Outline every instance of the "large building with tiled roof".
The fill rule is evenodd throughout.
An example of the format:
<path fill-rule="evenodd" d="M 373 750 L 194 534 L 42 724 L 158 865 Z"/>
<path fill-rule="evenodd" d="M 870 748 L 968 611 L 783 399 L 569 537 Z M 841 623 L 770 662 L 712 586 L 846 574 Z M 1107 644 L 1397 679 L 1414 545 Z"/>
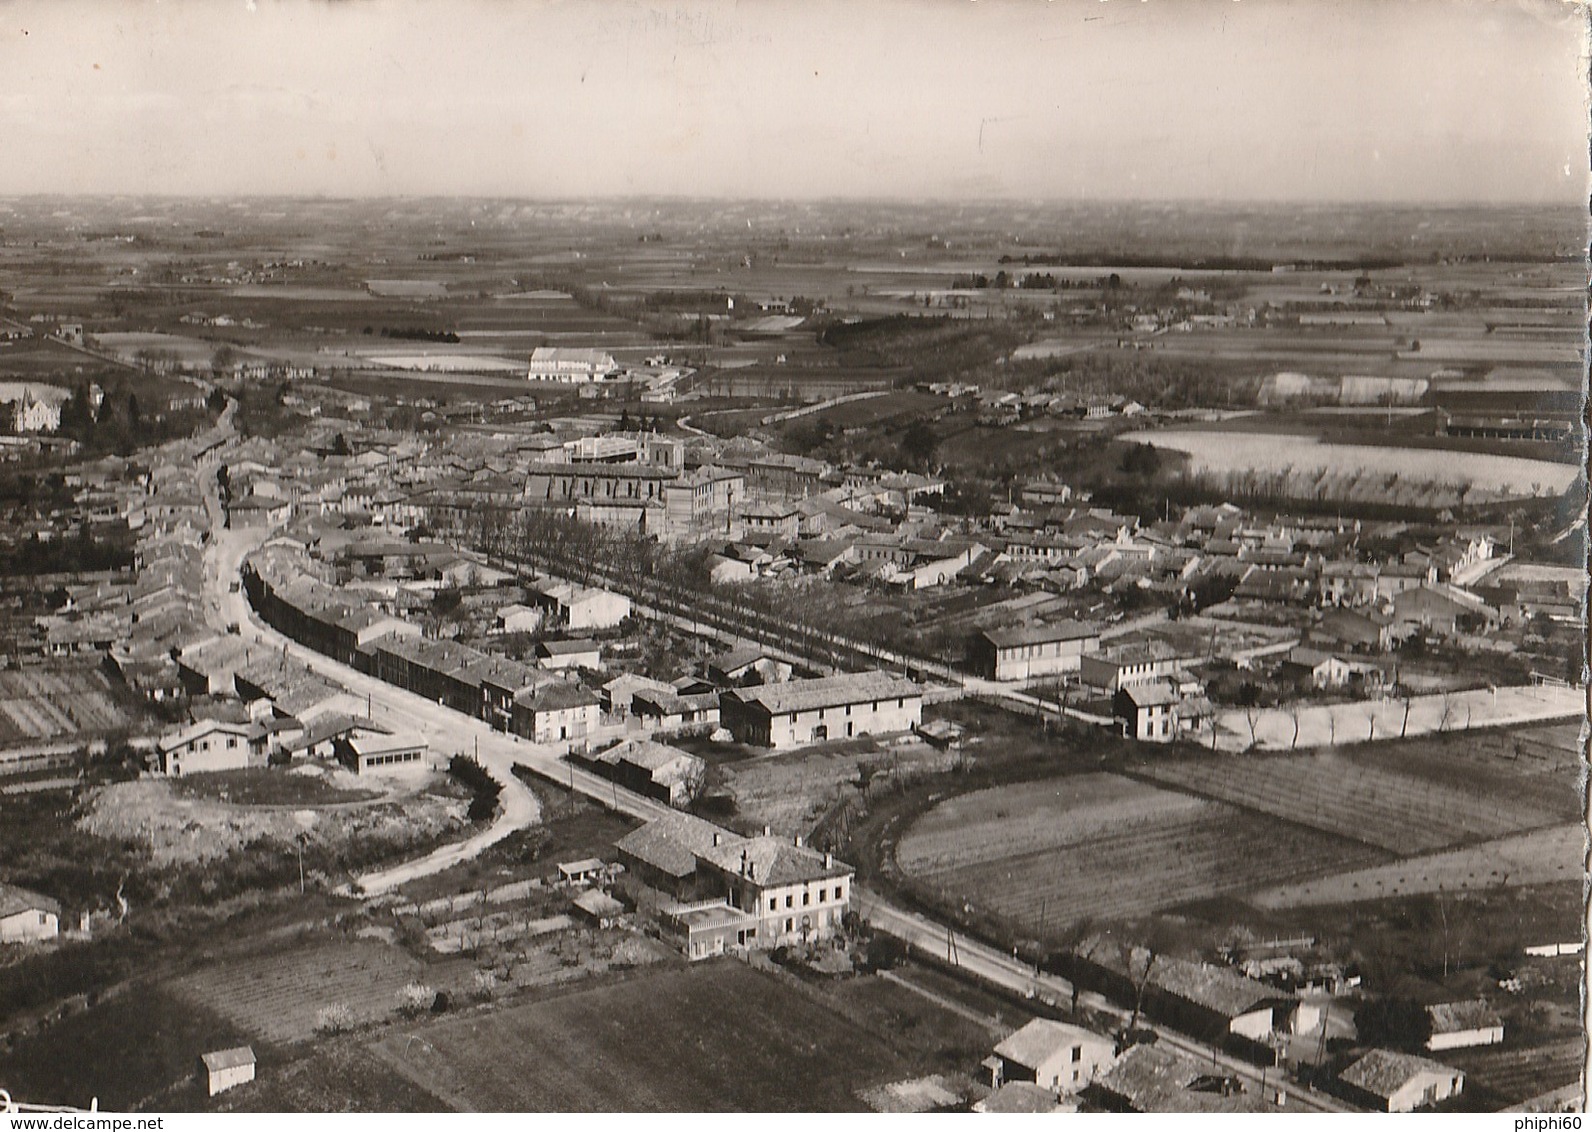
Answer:
<path fill-rule="evenodd" d="M 721 692 L 720 720 L 738 741 L 751 745 L 781 749 L 862 735 L 906 731 L 922 722 L 923 687 L 911 681 L 879 670 L 807 680 L 796 680 Z"/>
<path fill-rule="evenodd" d="M 760 949 L 825 940 L 839 933 L 849 904 L 855 869 L 830 855 L 807 847 L 800 838 L 777 837 L 767 830 L 760 836 L 742 837 L 688 814 L 676 813 L 656 819 L 615 843 L 621 859 L 639 880 L 674 897 L 690 899 L 667 912 L 688 958 L 704 958 L 737 948 Z"/>

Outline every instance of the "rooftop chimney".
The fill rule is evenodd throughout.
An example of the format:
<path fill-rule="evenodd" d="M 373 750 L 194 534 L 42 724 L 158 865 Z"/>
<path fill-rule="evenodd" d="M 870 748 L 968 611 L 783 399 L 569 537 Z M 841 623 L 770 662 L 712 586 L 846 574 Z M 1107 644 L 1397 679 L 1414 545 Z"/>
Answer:
<path fill-rule="evenodd" d="M 766 837 L 771 836 L 771 827 L 765 824 L 763 828 L 763 836 Z"/>
<path fill-rule="evenodd" d="M 832 853 L 826 853 L 824 855 L 824 866 L 826 869 L 834 867 L 834 859 Z"/>
<path fill-rule="evenodd" d="M 713 847 L 718 847 L 721 843 L 721 836 L 719 832 L 715 831 L 712 835 L 712 843 Z"/>
<path fill-rule="evenodd" d="M 794 843 L 795 847 L 800 848 L 803 846 L 803 836 L 797 833 L 794 837 Z"/>

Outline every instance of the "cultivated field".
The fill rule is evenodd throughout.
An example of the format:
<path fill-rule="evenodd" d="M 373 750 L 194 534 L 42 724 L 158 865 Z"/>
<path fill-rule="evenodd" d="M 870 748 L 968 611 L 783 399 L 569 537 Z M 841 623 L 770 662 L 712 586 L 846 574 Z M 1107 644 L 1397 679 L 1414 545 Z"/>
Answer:
<path fill-rule="evenodd" d="M 423 974 L 422 964 L 397 948 L 374 941 L 350 941 L 224 960 L 174 980 L 167 987 L 172 993 L 223 1018 L 257 1038 L 280 1044 L 313 1038 L 318 1013 L 334 1004 L 347 1006 L 358 1024 L 392 1018 L 397 1004 L 397 990 L 416 980 L 436 986 L 436 980 Z"/>
<path fill-rule="evenodd" d="M 1573 797 L 1551 778 L 1528 783 L 1501 772 L 1488 773 L 1473 766 L 1463 774 L 1437 775 L 1396 766 L 1366 750 L 1351 755 L 1332 752 L 1290 756 L 1227 756 L 1144 762 L 1137 770 L 1145 776 L 1207 797 L 1402 854 L 1424 853 L 1466 842 L 1493 839 L 1573 817 Z"/>
<path fill-rule="evenodd" d="M 91 669 L 57 670 L 27 668 L 0 672 L 0 746 L 14 746 L 71 735 L 109 730 L 127 723 L 127 715 L 113 698 L 109 682 L 103 673 Z"/>
<path fill-rule="evenodd" d="M 1436 506 L 1561 493 L 1576 479 L 1576 465 L 1480 453 L 1466 453 L 1462 461 L 1446 451 L 1323 442 L 1307 435 L 1166 429 L 1125 434 L 1122 439 L 1187 453 L 1191 457 L 1190 472 L 1197 475 L 1262 477 L 1269 488 L 1301 498 L 1337 498 Z"/>
<path fill-rule="evenodd" d="M 1586 837 L 1583 825 L 1562 825 L 1381 865 L 1268 889 L 1253 895 L 1250 902 L 1269 908 L 1329 904 L 1345 904 L 1367 899 L 1444 892 L 1450 893 L 1549 883 L 1580 878 Z"/>
<path fill-rule="evenodd" d="M 482 1111 L 862 1111 L 858 1091 L 913 1075 L 903 1059 L 877 1039 L 777 977 L 725 959 L 672 969 L 544 999 L 524 1006 L 391 1032 L 372 1048 L 439 1097 Z"/>
<path fill-rule="evenodd" d="M 940 901 L 990 914 L 1037 937 L 1082 918 L 1125 919 L 1215 896 L 1386 861 L 1386 855 L 1374 848 L 1221 804 L 1107 774 L 1088 774 L 1039 783 L 1021 783 L 977 792 L 940 803 L 915 822 L 896 848 L 896 862 L 909 878 Z"/>
<path fill-rule="evenodd" d="M 1443 1057 L 1465 1071 L 1467 1092 L 1483 1088 L 1505 1103 L 1521 1103 L 1579 1080 L 1586 1067 L 1586 1044 L 1580 1036 L 1545 1045 L 1511 1048 L 1507 1045 L 1446 1052 Z"/>

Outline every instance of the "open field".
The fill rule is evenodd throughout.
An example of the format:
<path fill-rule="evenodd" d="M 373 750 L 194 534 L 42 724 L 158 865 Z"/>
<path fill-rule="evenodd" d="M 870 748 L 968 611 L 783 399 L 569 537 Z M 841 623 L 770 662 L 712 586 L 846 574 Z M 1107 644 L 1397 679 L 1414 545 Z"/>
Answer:
<path fill-rule="evenodd" d="M 100 670 L 85 668 L 57 669 L 29 668 L 0 672 L 0 746 L 15 746 L 52 738 L 104 731 L 127 725 L 130 717 L 114 698 L 109 680 Z"/>
<path fill-rule="evenodd" d="M 398 990 L 414 980 L 437 985 L 418 961 L 395 947 L 375 941 L 352 940 L 227 959 L 173 980 L 167 987 L 172 993 L 202 1009 L 217 1014 L 251 1036 L 278 1044 L 313 1038 L 319 1011 L 334 1005 L 347 1005 L 357 1024 L 386 1020 L 396 1012 Z"/>
<path fill-rule="evenodd" d="M 1250 897 L 1255 904 L 1270 908 L 1309 905 L 1349 903 L 1366 898 L 1524 886 L 1562 881 L 1581 875 L 1585 843 L 1585 829 L 1579 824 L 1556 826 L 1381 865 L 1268 889 Z"/>
<path fill-rule="evenodd" d="M 380 792 L 354 785 L 358 780 L 351 775 L 331 773 L 320 767 L 311 766 L 286 772 L 278 768 L 254 768 L 190 776 L 171 782 L 172 791 L 179 797 L 209 799 L 241 806 L 299 806 L 310 807 L 363 802 L 379 797 Z"/>
<path fill-rule="evenodd" d="M 1125 919 L 1226 893 L 1386 861 L 1381 850 L 1217 803 L 1151 787 L 1114 774 L 1083 774 L 1044 782 L 1003 786 L 947 800 L 925 813 L 900 840 L 895 860 L 911 881 L 938 899 L 995 916 L 1038 937 L 1079 919 Z"/>
<path fill-rule="evenodd" d="M 1363 748 L 1352 755 L 1330 752 L 1295 755 L 1190 757 L 1176 760 L 1145 760 L 1135 770 L 1148 778 L 1217 800 L 1401 854 L 1423 853 L 1471 841 L 1488 840 L 1574 818 L 1575 794 L 1551 776 L 1515 777 L 1505 769 L 1471 765 L 1462 773 L 1438 774 L 1435 767 L 1407 768 L 1394 757 L 1379 757 L 1375 748 Z"/>
<path fill-rule="evenodd" d="M 1443 734 L 1580 716 L 1584 710 L 1584 693 L 1576 689 L 1551 686 L 1519 685 L 1411 697 L 1407 720 L 1403 699 L 1374 700 L 1260 710 L 1254 714 L 1254 729 L 1251 735 L 1249 715 L 1239 709 L 1220 712 L 1217 718 L 1217 743 L 1228 751 L 1305 749 L 1361 742 L 1369 739 L 1386 740 L 1398 735 L 1439 737 Z"/>
<path fill-rule="evenodd" d="M 1338 498 L 1439 506 L 1556 494 L 1567 490 L 1577 475 L 1575 465 L 1480 453 L 1466 453 L 1462 461 L 1441 450 L 1330 443 L 1299 435 L 1269 435 L 1245 432 L 1165 429 L 1127 433 L 1121 439 L 1186 453 L 1191 457 L 1190 473 L 1198 475 L 1269 477 L 1285 494 L 1308 498 Z"/>
<path fill-rule="evenodd" d="M 192 1076 L 199 1054 L 248 1041 L 249 1034 L 229 1018 L 159 986 L 138 984 L 111 998 L 55 1024 L 0 1056 L 0 1081 L 16 1100 L 87 1108 L 96 1097 L 102 1109 L 123 1112 Z"/>
<path fill-rule="evenodd" d="M 315 1045 L 314 1049 L 285 1064 L 270 1059 L 262 1062 L 255 1082 L 208 1100 L 196 1089 L 187 1111 L 211 1111 L 277 1113 L 294 1112 L 393 1112 L 422 1113 L 446 1111 L 447 1105 L 405 1077 L 370 1050 L 362 1039 L 353 1037 Z"/>
<path fill-rule="evenodd" d="M 480 1111 L 857 1111 L 863 1109 L 857 1091 L 913 1075 L 904 1060 L 882 1042 L 777 978 L 733 960 L 716 960 L 572 992 L 489 1014 L 468 1016 L 389 1033 L 377 1046 L 381 1054 L 451 1104 L 457 1098 Z"/>

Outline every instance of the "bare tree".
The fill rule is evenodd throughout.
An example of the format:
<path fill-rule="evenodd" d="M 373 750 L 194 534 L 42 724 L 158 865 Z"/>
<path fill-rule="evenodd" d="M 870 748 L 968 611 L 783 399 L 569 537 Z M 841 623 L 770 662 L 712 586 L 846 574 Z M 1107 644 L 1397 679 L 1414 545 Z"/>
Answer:
<path fill-rule="evenodd" d="M 1414 697 L 1406 690 L 1402 690 L 1400 696 L 1402 707 L 1402 717 L 1400 733 L 1401 739 L 1406 737 Z"/>
<path fill-rule="evenodd" d="M 1445 689 L 1441 694 L 1441 712 L 1437 728 L 1438 732 L 1446 732 L 1454 717 L 1455 711 L 1451 692 Z"/>
<path fill-rule="evenodd" d="M 1243 712 L 1249 733 L 1249 749 L 1254 749 L 1257 744 L 1257 725 L 1262 711 L 1256 706 L 1244 706 Z"/>
<path fill-rule="evenodd" d="M 1290 750 L 1296 749 L 1300 733 L 1302 709 L 1298 703 L 1289 704 L 1287 713 L 1292 723 L 1292 732 L 1290 744 Z"/>
<path fill-rule="evenodd" d="M 1376 716 L 1377 705 L 1373 702 L 1368 702 L 1363 706 L 1362 710 L 1368 722 L 1368 740 L 1374 740 L 1375 736 Z"/>

